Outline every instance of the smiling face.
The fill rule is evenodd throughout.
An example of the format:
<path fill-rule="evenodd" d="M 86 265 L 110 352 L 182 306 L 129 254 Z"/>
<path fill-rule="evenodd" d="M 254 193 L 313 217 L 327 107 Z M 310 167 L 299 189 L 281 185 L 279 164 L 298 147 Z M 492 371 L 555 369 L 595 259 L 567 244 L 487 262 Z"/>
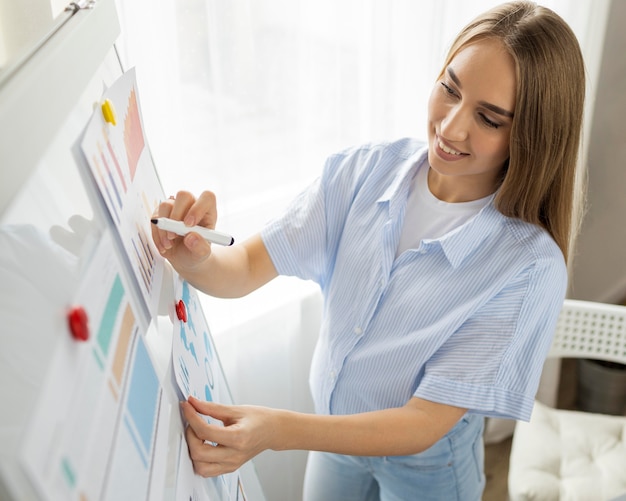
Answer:
<path fill-rule="evenodd" d="M 428 132 L 429 146 L 428 159 L 431 167 L 428 178 L 430 191 L 439 199 L 450 202 L 462 202 L 482 198 L 494 192 L 497 188 L 502 169 L 509 156 L 509 142 L 516 97 L 516 77 L 514 60 L 498 40 L 486 39 L 467 45 L 457 53 L 436 83 L 430 96 L 428 110 Z"/>

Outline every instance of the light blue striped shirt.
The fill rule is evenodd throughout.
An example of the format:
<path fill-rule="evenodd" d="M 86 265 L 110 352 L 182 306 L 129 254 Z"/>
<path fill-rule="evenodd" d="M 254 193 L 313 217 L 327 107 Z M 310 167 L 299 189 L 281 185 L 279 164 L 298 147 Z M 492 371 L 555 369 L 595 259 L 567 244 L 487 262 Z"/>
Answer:
<path fill-rule="evenodd" d="M 438 239 L 422 240 L 418 248 L 406 250 L 396 260 L 395 255 L 401 233 L 411 181 L 418 168 L 428 168 L 427 150 L 423 144 L 407 138 L 396 142 L 361 146 L 329 157 L 320 179 L 297 197 L 285 214 L 271 222 L 261 234 L 278 273 L 317 281 L 325 297 L 322 327 L 312 363 L 310 382 L 317 413 L 346 414 L 402 406 L 413 396 L 470 409 L 481 415 L 529 420 L 542 367 L 566 290 L 567 272 L 562 252 L 547 232 L 537 226 L 501 215 L 491 202 L 466 223 Z"/>

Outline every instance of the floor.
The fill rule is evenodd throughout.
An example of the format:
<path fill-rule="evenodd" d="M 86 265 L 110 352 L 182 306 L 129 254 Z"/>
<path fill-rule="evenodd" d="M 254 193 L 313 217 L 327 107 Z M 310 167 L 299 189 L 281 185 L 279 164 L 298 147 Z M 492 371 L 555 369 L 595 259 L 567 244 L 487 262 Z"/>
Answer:
<path fill-rule="evenodd" d="M 483 497 L 483 501 L 506 501 L 508 497 L 507 484 L 509 457 L 511 445 L 511 438 L 499 443 L 487 445 L 485 449 L 485 463 L 486 485 Z M 561 375 L 557 405 L 560 408 L 574 409 L 575 404 L 575 396 L 576 379 L 575 360 L 571 359 L 562 360 Z"/>

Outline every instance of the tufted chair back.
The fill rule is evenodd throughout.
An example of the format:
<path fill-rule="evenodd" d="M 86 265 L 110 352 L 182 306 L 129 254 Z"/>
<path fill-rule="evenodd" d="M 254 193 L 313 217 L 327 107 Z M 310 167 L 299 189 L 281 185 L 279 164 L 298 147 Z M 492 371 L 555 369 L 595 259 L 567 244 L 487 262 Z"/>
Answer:
<path fill-rule="evenodd" d="M 509 499 L 515 501 L 626 501 L 626 416 L 607 415 L 588 412 L 572 411 L 554 409 L 536 401 L 530 423 L 518 422 L 514 433 L 510 458 L 508 483 Z M 565 300 L 557 325 L 549 357 L 586 358 L 626 364 L 626 306 L 613 305 L 575 300 Z"/>

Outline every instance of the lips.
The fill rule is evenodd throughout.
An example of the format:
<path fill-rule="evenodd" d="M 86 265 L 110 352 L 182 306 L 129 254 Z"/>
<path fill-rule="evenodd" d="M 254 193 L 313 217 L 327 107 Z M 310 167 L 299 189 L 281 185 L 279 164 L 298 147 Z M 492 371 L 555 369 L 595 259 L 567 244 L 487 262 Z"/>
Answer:
<path fill-rule="evenodd" d="M 436 148 L 438 155 L 446 160 L 457 160 L 462 158 L 468 155 L 453 148 L 442 140 L 439 136 L 435 136 L 435 140 Z"/>
<path fill-rule="evenodd" d="M 440 140 L 438 140 L 438 144 L 441 149 L 445 152 L 449 154 L 458 155 L 462 155 L 462 153 L 450 148 L 446 145 Z"/>

